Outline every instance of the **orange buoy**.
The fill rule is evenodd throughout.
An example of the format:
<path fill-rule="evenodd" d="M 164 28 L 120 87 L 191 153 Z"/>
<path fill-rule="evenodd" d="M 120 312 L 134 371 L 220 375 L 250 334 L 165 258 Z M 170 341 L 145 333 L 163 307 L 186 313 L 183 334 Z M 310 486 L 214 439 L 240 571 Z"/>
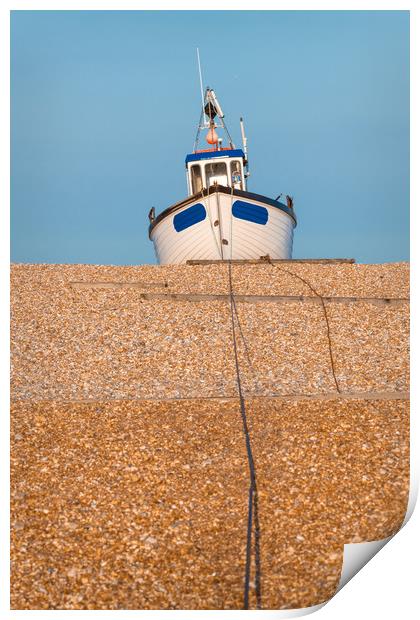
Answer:
<path fill-rule="evenodd" d="M 206 138 L 207 143 L 213 145 L 218 143 L 218 136 L 214 128 L 212 127 L 211 127 L 208 132 Z"/>

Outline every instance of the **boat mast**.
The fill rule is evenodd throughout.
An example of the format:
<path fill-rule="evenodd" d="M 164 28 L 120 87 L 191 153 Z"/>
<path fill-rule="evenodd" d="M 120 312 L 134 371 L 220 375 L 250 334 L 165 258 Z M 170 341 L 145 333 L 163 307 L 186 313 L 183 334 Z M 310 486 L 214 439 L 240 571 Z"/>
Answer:
<path fill-rule="evenodd" d="M 213 90 L 207 87 L 205 94 L 202 100 L 202 108 L 196 136 L 194 144 L 193 152 L 197 151 L 200 134 L 202 130 L 210 128 L 210 131 L 214 131 L 217 128 L 222 128 L 225 132 L 231 149 L 235 148 L 232 138 L 224 121 L 224 114 L 222 109 Z M 220 121 L 220 123 L 215 122 L 216 116 Z M 209 120 L 205 120 L 207 116 Z"/>
<path fill-rule="evenodd" d="M 228 138 L 230 148 L 235 149 L 234 143 L 224 120 L 224 113 L 218 101 L 214 90 L 207 87 L 204 96 L 203 81 L 199 49 L 198 47 L 196 48 L 200 86 L 201 110 L 196 136 L 193 149 L 193 153 L 197 151 L 200 134 L 202 130 L 210 128 L 210 132 L 214 133 L 215 139 L 217 139 L 217 148 L 219 151 L 222 140 L 217 138 L 217 134 L 213 131 L 217 128 L 223 128 Z M 216 123 L 215 119 L 217 116 L 220 120 L 220 124 Z M 243 132 L 242 122 L 241 118 L 241 129 Z M 214 142 L 208 142 L 212 144 Z"/>

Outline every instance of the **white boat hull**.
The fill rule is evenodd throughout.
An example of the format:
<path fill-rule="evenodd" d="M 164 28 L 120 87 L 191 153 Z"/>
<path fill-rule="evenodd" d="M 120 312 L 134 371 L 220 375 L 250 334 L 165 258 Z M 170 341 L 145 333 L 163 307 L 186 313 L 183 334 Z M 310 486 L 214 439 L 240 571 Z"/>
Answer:
<path fill-rule="evenodd" d="M 197 197 L 168 209 L 161 214 L 150 226 L 150 237 L 153 242 L 159 264 L 180 264 L 190 260 L 205 260 L 256 259 L 268 255 L 273 259 L 287 259 L 292 257 L 293 231 L 296 224 L 293 212 L 285 205 L 259 195 L 236 191 L 227 193 L 225 188 L 219 186 L 206 195 Z"/>

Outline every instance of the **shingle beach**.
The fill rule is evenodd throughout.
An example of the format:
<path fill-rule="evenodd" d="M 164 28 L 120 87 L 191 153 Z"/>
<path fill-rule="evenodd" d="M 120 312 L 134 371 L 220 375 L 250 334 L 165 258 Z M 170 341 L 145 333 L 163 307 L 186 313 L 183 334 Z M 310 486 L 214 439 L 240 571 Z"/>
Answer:
<path fill-rule="evenodd" d="M 238 398 L 226 264 L 122 267 L 82 265 L 19 265 L 12 265 L 12 436 L 11 522 L 12 540 L 11 604 L 13 609 L 242 609 L 249 476 Z M 408 342 L 409 324 L 409 267 L 407 263 L 377 265 L 292 263 L 232 265 L 233 286 L 240 325 L 236 324 L 240 369 L 258 481 L 261 540 L 261 587 L 263 609 L 282 609 L 312 606 L 333 596 L 340 578 L 344 543 L 380 540 L 397 531 L 404 520 L 409 488 Z"/>

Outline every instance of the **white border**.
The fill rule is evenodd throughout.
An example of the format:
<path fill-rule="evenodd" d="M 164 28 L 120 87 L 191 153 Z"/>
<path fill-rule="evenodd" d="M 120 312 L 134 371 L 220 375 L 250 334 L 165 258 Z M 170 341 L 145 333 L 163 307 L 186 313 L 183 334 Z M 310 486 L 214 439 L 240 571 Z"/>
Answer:
<path fill-rule="evenodd" d="M 334 619 L 353 620 L 355 613 L 364 617 L 375 616 L 381 618 L 414 618 L 417 614 L 417 579 L 418 571 L 415 548 L 419 549 L 420 518 L 418 509 L 406 526 L 363 570 L 318 613 L 317 617 L 323 620 Z M 8 301 L 9 293 L 9 218 L 7 206 L 10 202 L 8 182 L 9 175 L 9 89 L 3 87 L 0 91 L 2 131 L 1 166 L 2 170 L 0 224 L 1 243 L 0 248 L 2 285 L 1 289 L 1 393 L 6 405 L 2 408 L 1 457 L 3 461 L 1 488 L 9 490 L 8 463 L 9 444 L 8 405 L 9 389 L 8 372 L 9 362 L 8 349 L 9 335 L 7 327 L 9 323 Z M 196 2 L 172 2 L 104 1 L 68 2 L 53 0 L 40 2 L 17 1 L 2 4 L 0 15 L 0 36 L 3 83 L 9 83 L 9 10 L 137 10 L 158 9 L 209 10 L 205 2 L 199 7 Z M 411 137 L 418 139 L 418 124 L 416 111 L 420 109 L 418 94 L 418 44 L 419 28 L 418 11 L 413 3 L 401 3 L 393 1 L 321 2 L 296 0 L 295 2 L 258 2 L 258 10 L 411 10 L 411 60 L 412 66 L 411 81 Z M 1 513 L 1 544 L 2 551 L 0 565 L 0 604 L 1 618 L 15 618 L 28 614 L 37 617 L 45 617 L 45 611 L 9 611 L 8 594 L 8 560 L 5 551 L 9 546 L 8 525 L 8 492 Z M 418 282 L 417 264 L 417 249 L 414 237 L 418 232 L 418 162 L 417 141 L 412 146 L 411 171 L 411 211 L 412 283 Z M 254 612 L 226 611 L 118 611 L 118 618 L 136 615 L 158 617 L 173 613 L 183 618 L 214 615 L 242 616 L 247 613 L 279 617 L 280 612 L 272 611 Z M 417 383 L 413 381 L 412 402 L 411 468 L 413 485 L 418 488 L 417 481 L 419 469 L 419 425 L 416 420 L 418 398 Z M 211 10 L 255 10 L 255 4 L 246 0 L 212 0 Z M 109 616 L 114 611 L 49 611 L 48 615 L 57 618 L 75 614 L 80 615 Z M 418 317 L 418 294 L 413 286 L 412 305 L 412 316 Z M 411 362 L 412 376 L 418 375 L 417 351 L 415 347 Z M 418 327 L 412 321 L 412 343 L 418 343 Z"/>

